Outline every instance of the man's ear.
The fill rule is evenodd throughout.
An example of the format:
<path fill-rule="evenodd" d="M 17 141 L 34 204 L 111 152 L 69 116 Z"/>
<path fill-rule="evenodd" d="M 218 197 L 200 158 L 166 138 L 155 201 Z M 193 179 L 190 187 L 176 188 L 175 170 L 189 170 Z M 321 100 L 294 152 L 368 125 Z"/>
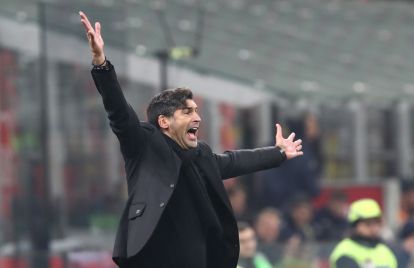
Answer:
<path fill-rule="evenodd" d="M 170 124 L 170 120 L 169 117 L 168 117 L 164 115 L 159 115 L 158 119 L 158 123 L 160 127 L 162 130 L 166 130 L 168 129 Z"/>

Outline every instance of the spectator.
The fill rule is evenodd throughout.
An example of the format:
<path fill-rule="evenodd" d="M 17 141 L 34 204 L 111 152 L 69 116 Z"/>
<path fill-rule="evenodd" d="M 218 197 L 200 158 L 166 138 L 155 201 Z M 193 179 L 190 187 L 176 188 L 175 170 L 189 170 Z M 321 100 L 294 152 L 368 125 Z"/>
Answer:
<path fill-rule="evenodd" d="M 255 223 L 255 228 L 259 243 L 258 246 L 259 251 L 264 253 L 269 259 L 271 263 L 275 264 L 280 261 L 281 255 L 282 250 L 280 249 L 281 245 L 279 239 L 280 232 L 282 221 L 279 211 L 273 208 L 269 207 L 262 210 L 257 216 Z"/>
<path fill-rule="evenodd" d="M 311 241 L 315 239 L 315 235 L 312 224 L 313 220 L 313 208 L 310 202 L 310 199 L 303 195 L 295 196 L 291 202 L 290 208 L 287 213 L 286 223 L 281 233 L 281 238 L 284 242 L 288 240 L 294 236 L 299 238 L 302 241 Z"/>
<path fill-rule="evenodd" d="M 251 217 L 247 210 L 246 203 L 247 198 L 247 194 L 244 187 L 240 183 L 236 183 L 227 189 L 227 190 L 229 197 L 230 203 L 231 203 L 234 215 L 237 221 L 244 221 L 251 222 Z"/>
<path fill-rule="evenodd" d="M 303 151 L 306 152 L 303 156 L 287 163 L 282 168 L 276 169 L 271 169 L 263 171 L 258 174 L 260 180 L 259 189 L 262 206 L 272 206 L 283 210 L 289 203 L 291 197 L 301 194 L 306 195 L 311 198 L 316 196 L 319 192 L 318 179 L 321 173 L 322 161 L 319 139 L 319 128 L 315 116 L 311 115 L 307 115 L 299 120 L 293 120 L 287 123 L 291 130 L 295 132 L 297 136 L 303 137 Z"/>
<path fill-rule="evenodd" d="M 340 191 L 335 191 L 331 193 L 331 194 L 327 204 L 315 213 L 314 225 L 316 240 L 324 242 L 337 241 L 342 239 L 348 227 L 348 223 L 346 219 L 347 207 L 347 198 L 346 194 Z"/>
<path fill-rule="evenodd" d="M 401 184 L 401 190 L 402 194 L 401 199 L 401 208 L 399 212 L 399 220 L 402 227 L 409 220 L 414 218 L 414 181 L 412 180 L 403 180 Z"/>
<path fill-rule="evenodd" d="M 395 250 L 399 268 L 407 268 L 414 267 L 414 258 L 413 260 L 414 252 L 414 220 L 409 220 L 403 227 L 400 232 L 399 236 L 400 240 L 398 245 Z"/>
<path fill-rule="evenodd" d="M 246 222 L 239 222 L 238 226 L 240 245 L 240 255 L 238 264 L 238 268 L 272 268 L 271 264 L 265 256 L 261 253 L 257 251 L 257 241 L 254 229 Z"/>

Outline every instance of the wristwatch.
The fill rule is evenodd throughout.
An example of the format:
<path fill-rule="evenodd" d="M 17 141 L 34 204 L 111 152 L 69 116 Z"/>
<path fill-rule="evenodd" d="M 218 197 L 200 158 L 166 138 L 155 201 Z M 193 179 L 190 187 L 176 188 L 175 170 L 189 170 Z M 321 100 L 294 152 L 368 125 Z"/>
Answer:
<path fill-rule="evenodd" d="M 96 70 L 109 70 L 110 66 L 110 64 L 109 60 L 107 60 L 106 56 L 105 59 L 103 63 L 98 65 L 96 65 L 92 63 L 93 69 Z"/>
<path fill-rule="evenodd" d="M 279 151 L 282 157 L 283 161 L 287 160 L 287 157 L 284 149 L 278 146 L 275 147 L 279 150 Z"/>

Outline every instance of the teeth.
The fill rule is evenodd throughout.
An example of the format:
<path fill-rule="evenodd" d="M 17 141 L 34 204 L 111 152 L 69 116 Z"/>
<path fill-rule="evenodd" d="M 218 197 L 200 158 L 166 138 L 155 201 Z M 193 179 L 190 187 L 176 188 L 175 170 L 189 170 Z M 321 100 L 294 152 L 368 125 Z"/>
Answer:
<path fill-rule="evenodd" d="M 194 134 L 197 132 L 198 128 L 199 127 L 195 127 L 191 128 L 187 131 Z"/>

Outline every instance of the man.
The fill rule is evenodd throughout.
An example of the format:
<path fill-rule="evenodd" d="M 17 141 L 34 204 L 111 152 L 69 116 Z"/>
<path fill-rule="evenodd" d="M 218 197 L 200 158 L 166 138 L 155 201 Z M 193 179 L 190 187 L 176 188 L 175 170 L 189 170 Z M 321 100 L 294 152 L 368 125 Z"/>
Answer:
<path fill-rule="evenodd" d="M 382 212 L 377 202 L 372 199 L 361 199 L 351 204 L 348 216 L 348 220 L 352 227 L 351 236 L 341 241 L 335 248 L 332 253 L 330 258 L 331 268 L 387 268 L 397 268 L 397 261 L 395 255 L 387 245 L 382 242 L 380 236 L 382 224 L 381 220 Z"/>
<path fill-rule="evenodd" d="M 300 241 L 305 242 L 311 242 L 315 240 L 315 235 L 313 225 L 313 219 L 314 213 L 313 208 L 311 203 L 311 199 L 304 195 L 299 194 L 291 198 L 290 203 L 286 212 L 286 218 L 284 226 L 281 232 L 280 237 L 281 241 L 288 241 L 293 237 L 297 237 Z"/>
<path fill-rule="evenodd" d="M 271 264 L 265 256 L 259 252 L 257 252 L 257 241 L 254 229 L 246 222 L 239 222 L 238 225 L 239 236 L 240 246 L 240 257 L 237 268 L 272 268 Z"/>
<path fill-rule="evenodd" d="M 414 221 L 412 218 L 403 226 L 399 233 L 398 241 L 397 245 L 394 245 L 394 252 L 396 253 L 396 257 L 398 262 L 398 267 L 405 268 L 409 268 L 414 267 Z"/>
<path fill-rule="evenodd" d="M 286 159 L 290 159 L 303 154 L 300 140 L 295 141 L 293 132 L 287 139 L 283 138 L 281 126 L 277 125 L 276 146 L 252 150 L 244 150 L 214 154 L 206 143 L 198 142 L 197 136 L 201 120 L 190 90 L 181 88 L 163 92 L 152 99 L 147 109 L 148 123 L 139 121 L 134 111 L 126 101 L 117 80 L 114 68 L 104 55 L 104 43 L 99 22 L 93 28 L 85 14 L 80 12 L 81 21 L 86 30 L 90 48 L 92 52 L 92 75 L 97 88 L 102 97 L 104 106 L 108 114 L 111 128 L 118 138 L 125 163 L 129 196 L 119 224 L 112 258 L 120 267 L 193 268 L 236 268 L 239 251 L 239 244 L 237 226 L 222 181 L 224 179 L 280 165 Z"/>
<path fill-rule="evenodd" d="M 252 217 L 248 210 L 247 203 L 247 194 L 245 189 L 242 184 L 238 183 L 237 183 L 227 188 L 227 192 L 229 199 L 236 221 L 243 221 L 250 222 Z"/>
<path fill-rule="evenodd" d="M 281 260 L 283 251 L 282 246 L 280 242 L 280 233 L 282 226 L 282 220 L 280 212 L 274 208 L 268 207 L 260 211 L 256 218 L 254 227 L 256 232 L 259 244 L 258 249 L 266 255 L 274 266 Z"/>
<path fill-rule="evenodd" d="M 347 195 L 343 192 L 339 190 L 334 190 L 330 195 L 326 205 L 321 208 L 316 212 L 313 225 L 315 230 L 316 238 L 318 241 L 325 242 L 338 241 L 342 239 L 344 235 L 348 228 L 347 216 L 347 212 L 348 204 Z"/>

